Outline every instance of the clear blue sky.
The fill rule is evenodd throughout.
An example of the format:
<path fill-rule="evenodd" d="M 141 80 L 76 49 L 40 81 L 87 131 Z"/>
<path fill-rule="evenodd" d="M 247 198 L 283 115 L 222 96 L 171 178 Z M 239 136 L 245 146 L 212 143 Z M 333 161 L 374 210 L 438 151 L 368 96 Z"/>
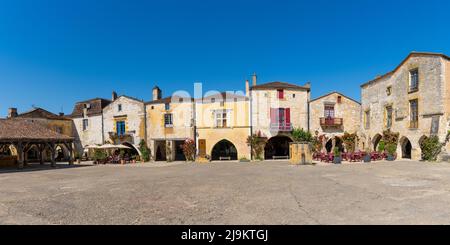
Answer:
<path fill-rule="evenodd" d="M 277 80 L 301 84 L 311 80 L 313 98 L 336 89 L 356 99 L 360 99 L 359 85 L 394 68 L 410 51 L 422 51 L 450 53 L 450 1 L 395 1 L 365 0 L 291 1 L 179 0 L 149 1 L 80 0 L 68 1 L 0 0 L 0 116 L 6 115 L 8 107 L 18 107 L 19 112 L 30 109 L 32 105 L 43 107 L 57 113 L 63 108 L 65 113 L 70 113 L 75 102 L 95 97 L 110 98 L 111 90 L 150 101 L 152 87 L 157 83 L 162 89 L 165 96 L 178 89 L 192 91 L 194 82 L 204 82 L 204 89 L 229 90 L 244 89 L 244 80 L 257 71 L 260 83 Z"/>

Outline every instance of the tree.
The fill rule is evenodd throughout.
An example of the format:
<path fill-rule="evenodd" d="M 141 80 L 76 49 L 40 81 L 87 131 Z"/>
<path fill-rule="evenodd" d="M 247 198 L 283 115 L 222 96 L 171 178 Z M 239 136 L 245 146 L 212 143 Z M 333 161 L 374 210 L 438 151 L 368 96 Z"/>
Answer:
<path fill-rule="evenodd" d="M 308 131 L 306 131 L 301 128 L 295 128 L 291 133 L 292 137 L 295 142 L 306 143 L 311 143 L 313 142 L 313 138 L 312 134 Z"/>
<path fill-rule="evenodd" d="M 151 152 L 147 145 L 148 144 L 144 141 L 146 140 L 141 140 L 139 145 L 139 149 L 142 155 L 142 160 L 146 162 L 150 161 Z"/>
<path fill-rule="evenodd" d="M 257 132 L 257 133 L 247 137 L 247 145 L 251 147 L 251 153 L 253 158 L 258 160 L 262 160 L 262 154 L 264 150 L 265 145 L 267 141 L 268 140 L 264 137 L 262 137 L 262 135 L 260 131 Z"/>
<path fill-rule="evenodd" d="M 187 161 L 193 161 L 195 160 L 196 148 L 195 141 L 192 139 L 186 139 L 184 143 L 183 143 L 181 147 L 182 147 L 183 153 Z"/>

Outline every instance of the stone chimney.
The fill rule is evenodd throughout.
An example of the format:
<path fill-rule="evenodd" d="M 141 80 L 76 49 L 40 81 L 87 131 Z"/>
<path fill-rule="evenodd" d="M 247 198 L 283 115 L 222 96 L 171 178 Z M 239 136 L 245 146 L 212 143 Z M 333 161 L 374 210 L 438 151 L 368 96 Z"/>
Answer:
<path fill-rule="evenodd" d="M 250 87 L 248 78 L 245 83 L 245 90 L 246 96 L 249 96 L 250 92 Z"/>
<path fill-rule="evenodd" d="M 257 76 L 255 72 L 252 76 L 252 86 L 256 86 L 257 84 Z"/>
<path fill-rule="evenodd" d="M 162 93 L 161 89 L 157 86 L 156 85 L 153 89 L 153 101 L 158 100 L 162 98 Z"/>
<path fill-rule="evenodd" d="M 9 108 L 8 111 L 8 118 L 14 118 L 18 116 L 17 109 L 18 108 Z"/>
<path fill-rule="evenodd" d="M 111 101 L 115 101 L 117 99 L 117 95 L 116 91 L 112 91 L 111 100 Z"/>
<path fill-rule="evenodd" d="M 311 82 L 307 82 L 304 86 L 304 87 L 309 88 L 311 88 Z"/>

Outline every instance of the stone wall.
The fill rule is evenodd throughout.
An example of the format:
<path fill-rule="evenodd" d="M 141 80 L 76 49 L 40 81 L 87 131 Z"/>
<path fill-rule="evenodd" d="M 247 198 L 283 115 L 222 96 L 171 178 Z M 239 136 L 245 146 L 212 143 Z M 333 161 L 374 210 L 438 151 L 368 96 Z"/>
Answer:
<path fill-rule="evenodd" d="M 448 114 L 445 107 L 448 98 L 446 96 L 447 86 L 443 75 L 445 70 L 444 61 L 440 56 L 418 55 L 414 55 L 408 59 L 393 73 L 376 81 L 362 86 L 362 116 L 361 131 L 365 141 L 366 146 L 370 145 L 373 149 L 373 140 L 377 134 L 382 134 L 383 130 L 387 130 L 385 111 L 386 106 L 392 106 L 393 110 L 393 122 L 391 127 L 391 131 L 400 133 L 400 138 L 402 139 L 397 148 L 397 155 L 402 158 L 402 145 L 409 140 L 412 146 L 412 159 L 419 160 L 421 157 L 420 140 L 425 136 L 430 136 L 431 132 L 432 120 L 439 127 L 435 132 L 443 141 L 447 132 Z M 418 128 L 410 128 L 410 114 L 409 101 L 417 98 L 419 115 Z M 410 74 L 410 70 L 419 68 L 419 88 L 417 92 L 409 92 Z M 364 124 L 365 112 L 370 110 L 370 128 L 366 129 Z M 387 91 L 388 86 L 392 88 L 390 96 Z"/>

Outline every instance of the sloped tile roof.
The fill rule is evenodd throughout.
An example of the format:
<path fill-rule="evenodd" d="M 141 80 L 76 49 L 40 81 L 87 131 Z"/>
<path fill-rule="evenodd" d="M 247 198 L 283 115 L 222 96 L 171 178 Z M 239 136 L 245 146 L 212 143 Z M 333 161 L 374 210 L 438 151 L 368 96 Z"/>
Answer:
<path fill-rule="evenodd" d="M 72 114 L 69 116 L 73 118 L 82 117 L 83 115 L 84 105 L 86 104 L 90 104 L 91 108 L 87 110 L 87 116 L 91 116 L 100 115 L 102 112 L 103 108 L 110 104 L 111 102 L 112 101 L 106 99 L 100 98 L 93 98 L 95 99 L 85 100 L 87 101 L 77 102 L 75 105 Z"/>
<path fill-rule="evenodd" d="M 0 119 L 0 141 L 1 141 L 28 140 L 53 141 L 70 141 L 74 138 L 60 134 L 55 131 L 49 129 L 39 123 L 34 122 L 30 119 L 22 119 L 18 118 L 16 119 Z"/>
<path fill-rule="evenodd" d="M 50 112 L 44 109 L 40 108 L 35 108 L 31 110 L 30 111 L 19 114 L 17 117 L 22 118 L 40 118 L 58 120 L 72 120 L 69 118 L 64 116 L 60 116 Z"/>
<path fill-rule="evenodd" d="M 271 82 L 254 86 L 253 86 L 249 89 L 254 90 L 275 89 L 288 89 L 301 90 L 305 90 L 309 91 L 311 87 L 307 86 L 301 86 L 293 84 L 287 83 L 288 82 L 273 81 L 275 82 Z"/>

